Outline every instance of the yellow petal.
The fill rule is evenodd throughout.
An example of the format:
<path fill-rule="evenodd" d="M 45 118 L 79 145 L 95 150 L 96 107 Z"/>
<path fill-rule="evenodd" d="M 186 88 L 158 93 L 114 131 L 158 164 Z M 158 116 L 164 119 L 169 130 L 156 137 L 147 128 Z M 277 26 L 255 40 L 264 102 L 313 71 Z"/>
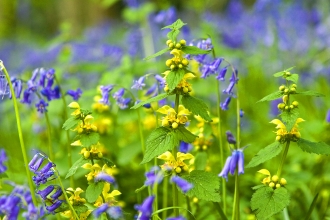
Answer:
<path fill-rule="evenodd" d="M 175 113 L 175 110 L 169 106 L 167 105 L 165 105 L 163 106 L 156 111 L 162 114 L 163 114 L 167 115 L 170 111 L 170 113 L 173 112 Z"/>
<path fill-rule="evenodd" d="M 178 112 L 179 117 L 181 115 L 189 115 L 190 114 L 189 110 L 184 107 L 183 105 L 179 105 Z"/>
<path fill-rule="evenodd" d="M 186 154 L 181 152 L 177 152 L 177 160 L 181 160 L 181 161 L 194 158 L 194 156 L 192 154 L 188 153 Z"/>
<path fill-rule="evenodd" d="M 92 168 L 92 164 L 88 163 L 86 163 L 80 167 L 83 167 L 81 168 L 87 169 L 91 169 Z"/>
<path fill-rule="evenodd" d="M 301 118 L 299 118 L 296 120 L 296 124 L 301 123 L 299 122 L 304 122 L 305 120 Z"/>
<path fill-rule="evenodd" d="M 191 73 L 187 73 L 185 74 L 183 79 L 187 80 L 190 79 L 197 77 L 193 74 Z"/>
<path fill-rule="evenodd" d="M 74 109 L 79 109 L 80 107 L 78 103 L 76 102 L 71 102 L 68 106 L 69 108 Z"/>
<path fill-rule="evenodd" d="M 176 49 L 174 49 L 169 53 L 175 56 L 177 58 L 181 58 L 183 53 L 182 51 L 175 48 Z"/>
<path fill-rule="evenodd" d="M 111 196 L 112 197 L 117 196 L 123 194 L 121 192 L 117 190 L 113 190 L 109 195 L 109 198 Z"/>
<path fill-rule="evenodd" d="M 271 175 L 269 171 L 266 169 L 262 169 L 258 171 L 256 172 L 258 172 L 265 175 L 269 175 L 270 176 Z"/>
<path fill-rule="evenodd" d="M 78 140 L 72 143 L 71 142 L 71 146 L 82 146 L 82 144 L 80 140 Z"/>
<path fill-rule="evenodd" d="M 167 151 L 156 158 L 167 161 L 175 158 L 173 156 L 171 153 L 171 152 Z"/>

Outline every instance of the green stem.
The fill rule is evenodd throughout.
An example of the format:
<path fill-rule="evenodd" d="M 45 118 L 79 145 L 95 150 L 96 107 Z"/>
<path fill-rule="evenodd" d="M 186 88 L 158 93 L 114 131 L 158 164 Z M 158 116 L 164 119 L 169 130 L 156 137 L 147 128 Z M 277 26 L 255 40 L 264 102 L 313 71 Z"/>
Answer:
<path fill-rule="evenodd" d="M 163 208 L 166 207 L 167 207 L 168 199 L 168 177 L 164 177 L 163 184 Z M 162 219 L 165 219 L 167 216 L 167 210 L 165 210 L 162 214 Z"/>
<path fill-rule="evenodd" d="M 190 201 L 189 197 L 188 196 L 184 196 L 186 197 L 187 209 L 188 210 L 187 212 L 188 220 L 190 220 L 191 219 L 189 215 L 188 216 L 188 211 L 192 210 L 191 208 Z"/>
<path fill-rule="evenodd" d="M 156 176 L 156 179 L 153 186 L 153 193 L 155 197 L 154 202 L 154 206 L 153 208 L 155 209 L 153 209 L 155 213 L 158 209 L 158 180 L 160 177 L 161 176 Z M 158 214 L 154 215 L 153 216 L 153 220 L 155 220 L 159 218 L 158 215 Z"/>
<path fill-rule="evenodd" d="M 238 220 L 240 219 L 239 208 L 239 184 L 238 171 L 236 171 L 235 174 L 235 185 L 234 196 L 233 209 L 232 220 Z"/>
<path fill-rule="evenodd" d="M 289 148 L 290 145 L 290 141 L 287 141 L 285 149 L 281 160 L 280 165 L 277 172 L 277 176 L 280 177 L 281 177 L 282 171 L 284 164 Z"/>
<path fill-rule="evenodd" d="M 70 202 L 64 187 L 62 182 L 58 171 L 56 170 L 58 169 L 54 169 L 56 172 L 60 186 L 61 188 L 66 201 L 69 206 L 70 209 L 76 219 L 79 220 L 79 218 L 72 205 Z"/>
<path fill-rule="evenodd" d="M 178 191 L 175 185 L 176 184 L 172 184 L 173 200 L 173 206 L 178 206 Z M 179 100 L 180 96 L 179 94 L 176 94 L 175 103 L 175 111 L 178 115 L 179 104 Z M 172 154 L 176 161 L 177 155 L 177 146 L 173 148 L 172 153 Z M 179 209 L 174 209 L 174 215 L 177 216 L 179 215 Z"/>
<path fill-rule="evenodd" d="M 213 202 L 213 203 L 216 208 L 216 209 L 220 215 L 222 220 L 227 220 L 227 218 L 224 212 L 219 204 L 220 203 Z"/>
<path fill-rule="evenodd" d="M 48 115 L 48 114 L 45 110 L 44 114 L 46 119 L 47 128 L 48 138 L 48 148 L 49 156 L 50 160 L 54 161 L 54 155 L 52 147 L 51 130 L 51 126 L 50 121 Z"/>
<path fill-rule="evenodd" d="M 25 145 L 24 146 L 23 134 L 21 126 L 21 122 L 19 113 L 17 101 L 13 87 L 8 73 L 2 61 L 0 59 L 0 71 L 2 68 L 3 72 L 4 70 L 5 76 L 9 85 L 10 91 L 12 95 L 12 99 L 14 104 L 15 113 L 19 138 L 22 154 L 25 166 L 26 173 L 27 175 L 28 183 L 30 190 L 33 202 L 34 205 L 37 206 L 37 201 L 34 193 L 34 189 L 32 181 L 32 178 L 29 169 Z"/>
<path fill-rule="evenodd" d="M 66 132 L 67 142 L 67 150 L 68 162 L 69 168 L 71 168 L 73 164 L 72 161 L 72 154 L 70 142 L 70 137 L 68 129 Z M 61 97 L 63 104 L 63 111 L 65 122 L 68 119 L 67 108 L 66 109 L 67 105 L 65 98 L 65 95 L 62 90 L 63 89 L 60 89 Z M 74 182 L 73 175 L 71 175 L 70 178 L 70 185 L 73 189 L 74 187 Z M 55 75 L 55 80 L 58 86 L 60 86 L 59 80 L 58 80 L 56 76 Z"/>

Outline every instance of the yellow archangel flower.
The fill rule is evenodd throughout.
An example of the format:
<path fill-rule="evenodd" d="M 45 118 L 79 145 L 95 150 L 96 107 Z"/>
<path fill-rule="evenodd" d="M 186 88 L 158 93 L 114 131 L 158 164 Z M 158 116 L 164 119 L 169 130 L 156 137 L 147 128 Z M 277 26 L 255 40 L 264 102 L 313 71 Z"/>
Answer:
<path fill-rule="evenodd" d="M 173 124 L 176 123 L 176 125 L 180 124 L 184 124 L 189 121 L 188 120 L 187 114 L 188 116 L 190 113 L 183 105 L 179 105 L 178 112 L 177 114 L 176 111 L 174 109 L 167 105 L 165 105 L 157 110 L 157 112 L 167 115 L 162 119 L 162 126 L 166 127 L 170 125 L 172 125 L 173 128 L 175 128 L 178 126 L 174 127 Z"/>
<path fill-rule="evenodd" d="M 110 175 L 114 175 L 114 174 L 118 173 L 116 170 L 110 167 L 108 167 L 105 163 L 101 169 L 100 165 L 96 164 L 93 165 L 89 163 L 86 163 L 82 166 L 81 167 L 85 169 L 90 170 L 90 173 L 86 174 L 85 176 L 89 182 L 90 181 L 93 180 L 95 176 L 101 172 L 103 172 Z"/>
<path fill-rule="evenodd" d="M 169 169 L 174 170 L 179 173 L 183 169 L 184 171 L 188 171 L 188 165 L 184 163 L 184 160 L 186 160 L 194 158 L 194 157 L 192 154 L 188 153 L 186 154 L 181 152 L 177 152 L 177 158 L 175 159 L 171 152 L 167 151 L 166 152 L 156 158 L 166 161 L 165 162 L 165 164 L 161 166 L 163 170 L 164 168 L 165 170 Z"/>
<path fill-rule="evenodd" d="M 301 135 L 298 129 L 298 123 L 305 121 L 304 119 L 300 118 L 298 118 L 295 123 L 293 127 L 289 133 L 286 128 L 286 127 L 283 122 L 278 119 L 275 119 L 270 122 L 270 123 L 277 125 L 276 128 L 279 129 L 275 132 L 277 136 L 276 135 L 276 140 L 279 141 L 289 135 L 293 135 L 296 138 L 300 138 L 301 136 Z"/>
<path fill-rule="evenodd" d="M 117 190 L 112 190 L 110 193 L 110 183 L 105 182 L 102 192 L 103 199 L 100 195 L 96 201 L 95 200 L 94 206 L 98 207 L 105 202 L 111 204 L 116 203 L 115 196 L 121 195 L 121 192 Z M 104 202 L 103 200 L 104 197 Z"/>
<path fill-rule="evenodd" d="M 69 198 L 70 203 L 73 204 L 82 204 L 86 202 L 86 200 L 85 199 L 80 197 L 80 194 L 83 192 L 85 192 L 80 188 L 79 187 L 74 190 L 74 189 L 70 187 L 71 188 L 67 188 L 67 193 L 71 195 Z"/>
<path fill-rule="evenodd" d="M 71 114 L 71 115 L 76 116 L 81 114 L 80 107 L 78 103 L 76 102 L 71 102 L 68 106 L 69 108 L 74 109 L 76 110 L 72 113 Z"/>

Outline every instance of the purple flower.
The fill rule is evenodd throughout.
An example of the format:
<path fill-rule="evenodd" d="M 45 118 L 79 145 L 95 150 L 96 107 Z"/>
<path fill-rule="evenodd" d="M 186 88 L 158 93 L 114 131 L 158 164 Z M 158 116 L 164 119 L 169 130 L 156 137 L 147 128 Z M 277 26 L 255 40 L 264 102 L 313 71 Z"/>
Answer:
<path fill-rule="evenodd" d="M 38 112 L 42 113 L 47 112 L 46 106 L 47 108 L 48 104 L 49 103 L 45 102 L 42 98 L 39 102 L 40 103 L 35 104 L 35 108 L 36 107 Z"/>
<path fill-rule="evenodd" d="M 240 110 L 240 114 L 239 112 L 241 119 L 244 115 L 244 112 L 241 108 Z"/>
<path fill-rule="evenodd" d="M 171 179 L 171 181 L 177 185 L 182 191 L 184 193 L 185 193 L 191 189 L 192 187 L 193 189 L 193 185 L 184 179 L 178 176 L 173 176 Z"/>
<path fill-rule="evenodd" d="M 166 82 L 164 78 L 157 74 L 156 73 L 155 78 L 159 83 L 159 86 L 162 87 L 164 87 Z"/>
<path fill-rule="evenodd" d="M 118 91 L 113 94 L 113 98 L 116 100 L 117 100 L 123 97 L 124 93 L 125 93 L 125 89 L 124 88 L 120 88 Z"/>
<path fill-rule="evenodd" d="M 45 188 L 45 189 L 37 191 L 37 195 L 38 193 L 42 199 L 45 200 L 46 200 L 48 195 L 52 192 L 53 192 L 54 188 L 56 188 L 52 185 L 50 185 Z"/>
<path fill-rule="evenodd" d="M 137 80 L 133 80 L 133 84 L 134 83 L 132 87 L 130 88 L 132 89 L 143 90 L 141 89 L 145 86 L 144 79 L 145 81 L 145 77 L 143 76 L 141 77 Z"/>
<path fill-rule="evenodd" d="M 5 172 L 7 169 L 7 168 L 8 167 L 4 166 L 3 162 L 7 161 L 8 159 L 6 153 L 4 149 L 0 149 L 0 174 Z"/>
<path fill-rule="evenodd" d="M 228 143 L 232 144 L 236 144 L 236 140 L 232 133 L 228 130 L 227 132 L 226 130 L 226 135 Z"/>
<path fill-rule="evenodd" d="M 6 81 L 5 75 L 0 75 L 0 95 L 2 95 L 3 96 L 8 94 L 9 92 L 7 80 Z"/>
<path fill-rule="evenodd" d="M 326 116 L 326 120 L 329 124 L 330 122 L 330 109 L 329 109 Z"/>
<path fill-rule="evenodd" d="M 186 220 L 186 218 L 184 218 L 184 217 L 180 215 L 181 216 L 176 217 L 172 217 L 165 219 L 168 220 Z"/>
<path fill-rule="evenodd" d="M 54 193 L 50 196 L 53 200 L 57 200 L 59 196 L 60 197 L 63 193 L 63 192 L 61 188 L 59 187 L 56 188 L 58 189 L 54 192 L 56 193 Z"/>
<path fill-rule="evenodd" d="M 223 90 L 223 93 L 230 95 L 233 95 L 233 92 L 232 91 L 234 87 L 235 83 L 235 81 L 230 81 L 229 85 L 228 85 L 227 89 Z"/>
<path fill-rule="evenodd" d="M 162 182 L 164 176 L 160 169 L 158 168 L 160 167 L 155 166 L 151 168 L 150 171 L 145 173 L 146 178 L 147 178 L 144 184 L 144 185 L 149 186 L 149 185 L 153 186 L 156 182 L 158 184 Z"/>
<path fill-rule="evenodd" d="M 150 219 L 152 212 L 152 205 L 155 198 L 155 196 L 150 196 L 146 198 L 141 205 L 135 205 L 135 209 L 139 211 L 140 212 L 138 218 L 140 220 L 150 220 Z"/>
<path fill-rule="evenodd" d="M 116 104 L 118 105 L 120 109 L 124 109 L 128 108 L 128 104 L 130 103 L 131 99 L 129 98 L 121 98 L 119 99 L 118 99 Z"/>
<path fill-rule="evenodd" d="M 112 206 L 108 208 L 106 212 L 108 213 L 111 218 L 117 220 L 115 219 L 119 219 L 123 217 L 122 208 L 118 206 Z"/>
<path fill-rule="evenodd" d="M 95 176 L 94 181 L 96 182 L 100 181 L 104 181 L 110 183 L 115 183 L 115 179 L 113 177 L 108 174 L 104 172 L 100 172 Z"/>
<path fill-rule="evenodd" d="M 13 87 L 14 93 L 16 98 L 20 98 L 20 97 L 22 90 L 23 86 L 22 85 L 22 81 L 20 79 L 16 79 L 14 76 L 12 79 L 11 77 L 11 82 Z M 9 92 L 9 98 L 12 99 L 12 95 L 10 91 Z M 1 86 L 0 87 L 0 95 L 1 93 Z M 1 81 L 1 76 L 0 75 L 0 79 Z M 1 85 L 1 82 L 0 83 Z"/>
<path fill-rule="evenodd" d="M 93 213 L 96 218 L 97 218 L 108 209 L 109 205 L 106 203 L 105 203 L 101 205 L 96 209 L 95 210 Z"/>
<path fill-rule="evenodd" d="M 221 109 L 224 110 L 228 110 L 229 109 L 228 106 L 231 100 L 231 97 L 230 96 L 226 98 L 225 102 L 221 103 L 220 104 Z"/>
<path fill-rule="evenodd" d="M 81 96 L 83 91 L 79 88 L 75 91 L 76 90 L 69 90 L 67 91 L 67 95 L 69 95 L 74 99 L 72 100 L 78 101 Z"/>
<path fill-rule="evenodd" d="M 35 154 L 33 158 L 29 163 L 29 167 L 32 172 L 36 173 L 38 169 L 39 169 L 45 158 L 44 157 L 40 157 L 39 154 Z"/>
<path fill-rule="evenodd" d="M 60 207 L 63 202 L 63 200 L 59 200 L 55 201 L 52 205 L 49 206 L 46 206 L 46 210 L 49 212 L 54 214 L 54 211 L 58 208 Z"/>
<path fill-rule="evenodd" d="M 225 76 L 227 71 L 227 67 L 225 67 L 221 69 L 217 77 L 216 78 L 217 80 L 224 81 L 225 80 Z"/>
<path fill-rule="evenodd" d="M 244 174 L 244 157 L 243 150 L 239 150 L 234 150 L 232 151 L 232 155 L 228 157 L 223 168 L 221 172 L 218 176 L 226 179 L 227 182 L 228 180 L 228 175 L 229 171 L 232 175 L 234 174 L 237 167 L 238 165 L 238 174 Z"/>
<path fill-rule="evenodd" d="M 32 94 L 29 90 L 25 90 L 23 93 L 23 100 L 22 98 L 21 103 L 30 104 L 31 104 L 32 100 L 31 94 Z"/>
<path fill-rule="evenodd" d="M 146 91 L 145 96 L 149 96 L 155 94 L 157 91 L 157 83 L 154 84 Z"/>
<path fill-rule="evenodd" d="M 41 183 L 44 184 L 48 181 L 48 179 L 54 175 L 54 171 L 51 170 L 46 173 L 40 174 L 42 175 L 33 176 L 32 179 L 38 187 Z"/>
<path fill-rule="evenodd" d="M 190 144 L 183 141 L 180 141 L 179 150 L 179 151 L 183 153 L 187 153 L 193 149 L 193 146 Z"/>
<path fill-rule="evenodd" d="M 41 170 L 37 172 L 40 176 L 41 175 L 45 173 L 49 172 L 52 167 L 55 167 L 55 164 L 51 162 L 48 162 Z"/>
<path fill-rule="evenodd" d="M 100 101 L 99 99 L 99 102 L 104 104 L 105 105 L 110 105 L 109 99 L 109 95 L 113 88 L 113 85 L 109 85 L 105 86 L 100 86 L 101 93 L 102 97 Z"/>

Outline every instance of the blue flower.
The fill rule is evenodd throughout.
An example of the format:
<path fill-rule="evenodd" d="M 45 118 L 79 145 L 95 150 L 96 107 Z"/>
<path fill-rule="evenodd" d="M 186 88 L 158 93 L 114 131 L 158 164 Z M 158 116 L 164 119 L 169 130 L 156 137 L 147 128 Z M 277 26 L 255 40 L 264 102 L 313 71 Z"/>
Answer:
<path fill-rule="evenodd" d="M 4 166 L 3 162 L 7 161 L 8 159 L 6 153 L 4 149 L 0 149 L 0 174 L 5 172 L 7 169 L 7 168 L 8 167 Z"/>
<path fill-rule="evenodd" d="M 5 76 L 6 75 L 0 75 L 0 95 L 2 95 L 3 96 L 8 94 L 9 92 L 8 84 L 6 79 Z"/>
<path fill-rule="evenodd" d="M 59 196 L 60 197 L 63 193 L 63 192 L 61 188 L 59 187 L 56 188 L 58 189 L 54 192 L 56 193 L 54 193 L 50 196 L 53 200 L 57 200 Z"/>
<path fill-rule="evenodd" d="M 185 141 L 180 141 L 179 150 L 179 151 L 183 153 L 187 153 L 191 151 L 193 148 L 193 146 L 189 143 L 183 142 Z"/>
<path fill-rule="evenodd" d="M 105 105 L 110 105 L 109 99 L 109 95 L 113 88 L 113 85 L 109 85 L 105 86 L 100 86 L 101 93 L 102 97 L 100 101 L 99 99 L 99 102 L 104 104 Z"/>
<path fill-rule="evenodd" d="M 223 168 L 221 172 L 218 176 L 226 179 L 227 182 L 228 180 L 228 175 L 229 171 L 232 175 L 234 174 L 237 167 L 238 165 L 238 174 L 244 174 L 244 157 L 243 150 L 239 149 L 240 150 L 234 150 L 232 151 L 232 155 L 228 157 Z"/>
<path fill-rule="evenodd" d="M 228 130 L 227 132 L 226 130 L 226 135 L 228 143 L 232 144 L 236 144 L 236 140 L 232 133 L 230 133 L 232 132 Z"/>
<path fill-rule="evenodd" d="M 35 173 L 36 173 L 38 169 L 39 169 L 45 158 L 44 157 L 40 157 L 39 154 L 35 154 L 31 161 L 29 162 L 29 166 L 30 170 L 34 172 Z"/>
<path fill-rule="evenodd" d="M 45 189 L 41 190 L 38 190 L 37 192 L 43 200 L 46 200 L 47 196 L 51 193 L 52 193 L 55 188 L 53 185 L 51 185 L 47 186 Z"/>
<path fill-rule="evenodd" d="M 115 183 L 115 181 L 114 177 L 113 177 L 108 174 L 104 172 L 100 172 L 95 176 L 94 181 L 96 182 L 100 181 L 104 181 L 110 183 Z"/>
<path fill-rule="evenodd" d="M 12 79 L 11 77 L 11 82 L 13 87 L 14 93 L 16 98 L 20 98 L 20 96 L 22 91 L 23 85 L 22 87 L 22 82 L 21 80 L 14 77 Z M 12 99 L 12 95 L 10 91 L 9 92 L 9 98 Z M 0 89 L 0 95 L 1 93 L 1 87 Z"/>
<path fill-rule="evenodd" d="M 131 98 L 119 98 L 116 103 L 119 107 L 120 109 L 124 109 L 128 108 L 128 104 L 131 102 Z"/>
<path fill-rule="evenodd" d="M 159 167 L 155 166 L 151 168 L 150 171 L 145 173 L 146 178 L 147 178 L 144 184 L 144 185 L 149 186 L 149 185 L 153 186 L 156 182 L 158 184 L 162 182 L 164 176 Z"/>
<path fill-rule="evenodd" d="M 36 103 L 35 105 L 37 109 L 38 112 L 42 113 L 47 112 L 46 106 L 47 108 L 48 104 L 49 103 L 45 102 L 42 98 L 39 102 L 40 103 Z"/>
<path fill-rule="evenodd" d="M 134 83 L 132 87 L 131 88 L 131 89 L 135 89 L 140 90 L 145 86 L 144 79 L 145 81 L 145 77 L 143 76 L 141 77 L 137 80 L 133 80 L 133 84 Z"/>
<path fill-rule="evenodd" d="M 124 88 L 120 88 L 118 91 L 113 94 L 113 98 L 116 100 L 117 100 L 123 97 L 124 93 L 125 93 L 125 89 Z"/>
<path fill-rule="evenodd" d="M 329 124 L 330 122 L 330 109 L 329 109 L 326 116 L 326 120 Z"/>
<path fill-rule="evenodd" d="M 99 206 L 99 207 L 95 209 L 93 213 L 96 218 L 98 218 L 102 213 L 106 212 L 107 208 L 108 210 L 109 205 L 106 203 L 103 204 Z"/>
<path fill-rule="evenodd" d="M 153 95 L 157 93 L 157 83 L 154 84 L 146 91 L 145 96 L 148 96 Z"/>
<path fill-rule="evenodd" d="M 157 74 L 154 76 L 155 78 L 158 82 L 160 87 L 164 87 L 166 82 L 164 78 Z"/>
<path fill-rule="evenodd" d="M 122 208 L 118 206 L 112 206 L 108 208 L 106 212 L 108 213 L 111 218 L 117 220 L 115 219 L 119 219 L 123 217 Z"/>
<path fill-rule="evenodd" d="M 222 68 L 219 72 L 217 77 L 216 78 L 217 80 L 224 81 L 225 80 L 225 76 L 227 72 L 227 67 L 223 67 L 225 68 Z"/>
<path fill-rule="evenodd" d="M 74 99 L 72 100 L 78 101 L 81 96 L 83 92 L 79 87 L 76 91 L 74 90 L 69 90 L 67 91 L 67 95 L 69 95 Z"/>
<path fill-rule="evenodd" d="M 193 184 L 190 183 L 184 179 L 178 176 L 173 176 L 171 179 L 171 181 L 177 185 L 182 191 L 184 193 L 185 193 L 191 189 L 192 187 L 193 189 Z"/>
<path fill-rule="evenodd" d="M 220 104 L 221 109 L 224 110 L 228 110 L 229 109 L 228 106 L 231 100 L 231 97 L 230 96 L 226 98 L 225 102 L 221 103 Z"/>
<path fill-rule="evenodd" d="M 46 210 L 49 211 L 49 212 L 54 214 L 54 211 L 61 206 L 61 204 L 65 201 L 61 200 L 56 200 L 52 205 L 48 206 L 46 206 Z"/>
<path fill-rule="evenodd" d="M 153 195 L 146 198 L 141 205 L 135 205 L 135 209 L 139 211 L 140 212 L 138 216 L 138 220 L 150 220 L 153 208 L 152 210 L 152 208 L 153 202 L 155 198 Z"/>

